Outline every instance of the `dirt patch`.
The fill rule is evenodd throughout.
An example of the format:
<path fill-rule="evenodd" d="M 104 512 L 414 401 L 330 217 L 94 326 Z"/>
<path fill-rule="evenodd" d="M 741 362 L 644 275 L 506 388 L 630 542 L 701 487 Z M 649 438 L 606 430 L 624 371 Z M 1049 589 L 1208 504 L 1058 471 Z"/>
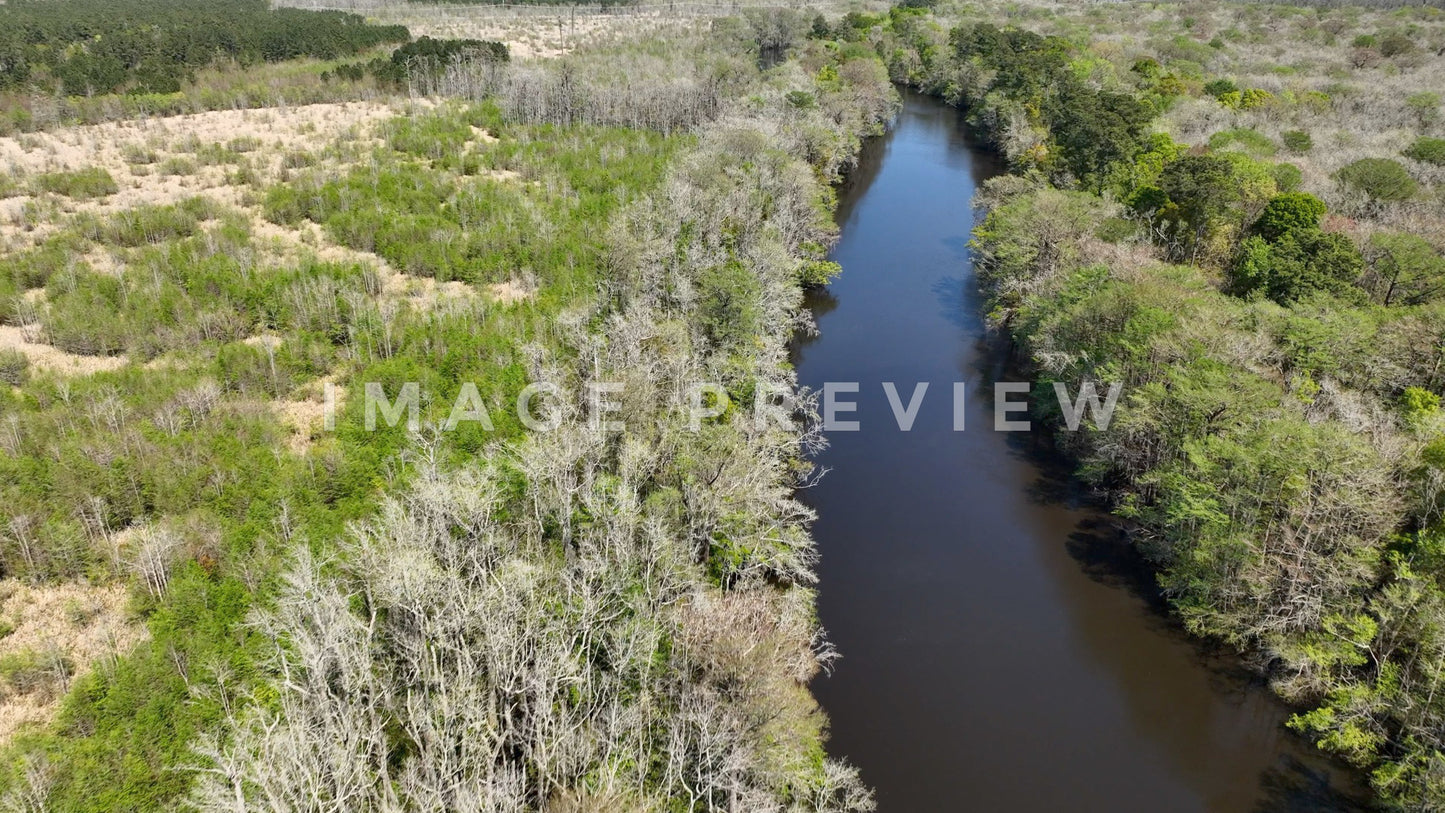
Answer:
<path fill-rule="evenodd" d="M 0 628 L 11 630 L 0 641 L 0 659 L 16 672 L 6 676 L 0 703 L 0 746 L 8 742 L 18 730 L 28 725 L 43 724 L 53 718 L 68 685 L 93 667 L 128 651 L 147 636 L 144 627 L 127 619 L 127 592 L 121 585 L 96 586 L 78 583 L 51 585 L 30 585 L 10 578 L 0 582 Z"/>

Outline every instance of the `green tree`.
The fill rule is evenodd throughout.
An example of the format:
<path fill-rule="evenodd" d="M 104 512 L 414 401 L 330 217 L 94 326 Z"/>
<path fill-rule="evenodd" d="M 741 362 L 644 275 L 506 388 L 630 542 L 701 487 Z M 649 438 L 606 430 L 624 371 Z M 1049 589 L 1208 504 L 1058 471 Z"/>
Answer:
<path fill-rule="evenodd" d="M 1319 291 L 1348 299 L 1357 298 L 1359 292 L 1355 285 L 1363 269 L 1363 260 L 1359 251 L 1346 236 L 1321 231 L 1315 227 L 1286 230 L 1276 242 L 1268 243 L 1259 237 L 1251 237 L 1241 244 L 1230 270 L 1230 291 L 1241 296 L 1261 295 L 1281 304 L 1291 304 Z"/>
<path fill-rule="evenodd" d="M 1270 200 L 1253 226 L 1254 231 L 1268 241 L 1273 242 L 1278 240 L 1288 232 L 1299 229 L 1318 229 L 1321 219 L 1327 210 L 1325 203 L 1311 194 L 1299 192 L 1292 192 L 1276 196 Z"/>
<path fill-rule="evenodd" d="M 1174 206 L 1173 216 L 1179 223 L 1178 235 L 1186 250 L 1192 250 L 1205 241 L 1210 233 L 1240 199 L 1240 188 L 1235 176 L 1234 164 L 1226 158 L 1209 155 L 1189 155 L 1169 164 L 1161 174 L 1159 185 Z"/>
<path fill-rule="evenodd" d="M 1445 291 L 1445 258 L 1429 243 L 1416 235 L 1401 233 L 1383 233 L 1372 236 L 1366 249 L 1371 280 L 1369 286 L 1376 300 L 1385 305 L 1419 305 L 1439 298 Z"/>

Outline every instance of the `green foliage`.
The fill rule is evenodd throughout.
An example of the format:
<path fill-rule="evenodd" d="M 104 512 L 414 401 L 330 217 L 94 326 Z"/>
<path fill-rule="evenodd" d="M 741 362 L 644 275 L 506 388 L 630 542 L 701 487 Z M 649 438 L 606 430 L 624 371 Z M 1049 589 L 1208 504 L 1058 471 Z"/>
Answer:
<path fill-rule="evenodd" d="M 827 284 L 842 271 L 841 266 L 835 262 L 824 260 L 811 260 L 803 263 L 800 273 L 800 282 L 805 286 L 822 286 Z"/>
<path fill-rule="evenodd" d="M 1328 209 L 1323 201 L 1310 194 L 1294 192 L 1277 196 L 1270 201 L 1254 224 L 1253 229 L 1266 240 L 1272 242 L 1277 241 L 1287 233 L 1297 229 L 1318 229 L 1320 221 Z"/>
<path fill-rule="evenodd" d="M 1093 87 L 1073 71 L 1073 46 L 1061 37 L 1046 37 L 1016 28 L 1000 29 L 987 23 L 956 28 L 949 35 L 956 58 L 992 72 L 991 84 L 975 101 L 974 119 L 999 121 L 989 110 L 1001 99 L 1037 112 L 1038 124 L 1052 137 L 1046 168 L 1066 172 L 1083 185 L 1102 190 L 1117 165 L 1131 161 L 1150 144 L 1145 132 L 1153 111 L 1133 94 Z"/>
<path fill-rule="evenodd" d="M 1313 146 L 1312 136 L 1308 132 L 1301 130 L 1290 130 L 1282 133 L 1281 138 L 1286 148 L 1291 152 L 1301 154 L 1309 152 Z"/>
<path fill-rule="evenodd" d="M 1222 150 L 1237 146 L 1249 154 L 1259 157 L 1273 155 L 1277 149 L 1273 141 L 1268 137 L 1252 128 L 1238 128 L 1219 131 L 1211 135 L 1208 143 L 1210 148 L 1216 150 Z"/>
<path fill-rule="evenodd" d="M 1239 296 L 1262 295 L 1281 304 L 1293 303 L 1320 292 L 1349 299 L 1355 299 L 1359 292 L 1355 286 L 1363 271 L 1364 263 L 1359 251 L 1348 238 L 1342 235 L 1323 232 L 1316 228 L 1293 226 L 1284 231 L 1274 243 L 1266 243 L 1258 238 L 1249 238 L 1241 245 L 1231 270 L 1231 289 Z M 1307 218 L 1309 211 L 1296 213 Z"/>
<path fill-rule="evenodd" d="M 1377 158 L 1364 158 L 1348 164 L 1336 173 L 1336 177 L 1342 182 L 1362 191 L 1372 199 L 1378 201 L 1406 201 L 1416 194 L 1419 186 L 1402 164 L 1391 159 Z"/>
<path fill-rule="evenodd" d="M 1443 96 L 1437 91 L 1420 91 L 1412 94 L 1406 98 L 1406 105 L 1416 116 L 1421 127 L 1431 127 L 1439 120 L 1439 114 Z"/>
<path fill-rule="evenodd" d="M 1243 91 L 1239 105 L 1239 109 L 1244 110 L 1252 110 L 1262 108 L 1266 106 L 1275 99 L 1274 95 L 1267 91 L 1256 88 L 1250 88 Z"/>
<path fill-rule="evenodd" d="M 426 36 L 405 44 L 395 50 L 389 58 L 375 60 L 367 66 L 367 70 L 382 81 L 398 85 L 404 84 L 409 79 L 440 75 L 449 65 L 462 60 L 479 60 L 497 63 L 508 62 L 510 55 L 507 46 L 500 42 L 469 39 L 454 39 L 436 40 Z"/>
<path fill-rule="evenodd" d="M 112 195 L 118 192 L 118 186 L 107 170 L 102 167 L 91 167 L 78 170 L 46 173 L 34 177 L 33 182 L 35 188 L 39 191 L 63 195 L 80 201 Z"/>
<path fill-rule="evenodd" d="M 1226 78 L 1212 80 L 1204 85 L 1203 89 L 1206 94 L 1218 99 L 1227 94 L 1240 94 L 1240 89 L 1234 81 Z"/>
<path fill-rule="evenodd" d="M 1159 186 L 1170 202 L 1170 209 L 1165 212 L 1165 217 L 1180 224 L 1179 235 L 1186 248 L 1192 249 L 1206 241 L 1210 233 L 1225 217 L 1240 197 L 1241 189 L 1233 163 L 1225 157 L 1209 155 L 1188 155 L 1167 165 L 1160 177 Z"/>
<path fill-rule="evenodd" d="M 741 262 L 730 262 L 706 270 L 699 281 L 702 324 L 710 340 L 720 348 L 735 349 L 747 346 L 761 328 L 759 321 L 762 311 L 759 299 L 761 288 L 757 277 Z"/>
<path fill-rule="evenodd" d="M 125 90 L 134 93 L 176 93 L 195 71 L 227 58 L 246 64 L 261 61 L 274 62 L 306 56 L 326 59 L 409 38 L 403 27 L 369 25 L 358 15 L 329 11 L 321 12 L 271 7 L 263 0 L 81 0 L 57 4 L 34 0 L 19 0 L 0 6 L 0 88 L 25 86 L 31 82 L 72 95 L 105 94 Z"/>
<path fill-rule="evenodd" d="M 1303 182 L 1303 173 L 1296 165 L 1289 163 L 1280 163 L 1271 166 L 1270 173 L 1279 192 L 1288 193 L 1296 191 Z"/>
<path fill-rule="evenodd" d="M 1412 159 L 1439 166 L 1445 166 L 1445 139 L 1421 136 L 1410 147 L 1405 150 L 1404 155 Z"/>
<path fill-rule="evenodd" d="M 1439 395 L 1419 387 L 1406 387 L 1401 399 L 1401 404 L 1407 421 L 1418 424 L 1435 415 L 1440 411 L 1441 400 Z"/>
<path fill-rule="evenodd" d="M 1382 232 L 1372 236 L 1366 248 L 1371 280 L 1371 289 L 1377 301 L 1385 305 L 1420 305 L 1433 301 L 1445 293 L 1445 257 L 1424 239 L 1412 234 Z"/>

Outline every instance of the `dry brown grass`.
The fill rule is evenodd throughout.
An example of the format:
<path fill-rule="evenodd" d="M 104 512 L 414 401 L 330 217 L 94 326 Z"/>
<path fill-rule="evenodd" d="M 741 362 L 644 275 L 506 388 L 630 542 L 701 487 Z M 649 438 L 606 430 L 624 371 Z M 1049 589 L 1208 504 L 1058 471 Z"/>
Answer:
<path fill-rule="evenodd" d="M 6 744 L 20 729 L 52 719 L 68 684 L 94 667 L 130 650 L 147 635 L 143 626 L 130 619 L 126 611 L 127 591 L 118 584 L 99 586 L 77 582 L 58 584 L 32 585 L 8 578 L 0 583 L 0 618 L 12 630 L 0 640 L 0 659 L 36 654 L 44 661 L 58 664 L 53 678 L 20 692 L 9 686 L 0 698 L 0 744 Z"/>
<path fill-rule="evenodd" d="M 16 350 L 24 354 L 35 368 L 65 376 L 86 375 L 120 368 L 128 362 L 126 356 L 84 356 L 66 352 L 38 341 L 37 328 L 8 325 L 0 325 L 0 348 Z"/>
<path fill-rule="evenodd" d="M 373 134 L 375 124 L 428 103 L 404 101 L 386 103 L 367 101 L 274 108 L 219 111 L 69 128 L 0 139 L 0 169 L 22 179 L 42 173 L 102 166 L 111 174 L 120 190 L 114 195 L 80 202 L 52 194 L 22 195 L 0 201 L 0 239 L 13 246 L 44 236 L 67 214 L 86 212 L 102 216 L 144 205 L 165 205 L 198 195 L 228 206 L 248 206 L 259 185 L 276 181 L 285 174 L 284 155 L 301 151 L 324 156 L 329 149 L 354 145 L 368 147 L 378 142 Z M 236 164 L 197 162 L 196 151 L 240 143 L 254 148 L 239 155 L 250 176 L 239 177 Z M 38 204 L 55 208 L 57 216 L 39 225 L 24 213 Z M 183 173 L 167 174 L 167 161 L 185 165 Z"/>

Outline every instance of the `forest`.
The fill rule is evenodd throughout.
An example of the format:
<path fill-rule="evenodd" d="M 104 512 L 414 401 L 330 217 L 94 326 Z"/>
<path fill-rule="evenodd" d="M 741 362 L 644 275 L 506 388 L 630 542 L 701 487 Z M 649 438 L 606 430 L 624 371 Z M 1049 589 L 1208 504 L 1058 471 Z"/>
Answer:
<path fill-rule="evenodd" d="M 204 0 L 190 3 L 179 0 L 78 0 L 55 3 L 44 0 L 15 0 L 0 7 L 0 90 L 37 85 L 78 97 L 124 91 L 139 93 L 174 93 L 198 70 L 225 58 L 239 63 L 276 62 L 302 57 L 332 58 L 410 39 L 404 27 L 369 25 L 357 14 L 273 8 L 264 0 Z"/>
<path fill-rule="evenodd" d="M 1438 691 L 1445 660 L 1445 501 L 1445 418 L 1440 411 L 1445 353 L 1445 255 L 1442 251 L 1441 94 L 1422 81 L 1445 46 L 1439 10 L 1409 7 L 1364 21 L 1358 8 L 1197 7 L 1177 34 L 1158 21 L 1144 41 L 1118 38 L 1145 25 L 1097 12 L 1003 27 L 988 18 L 938 20 L 926 10 L 896 7 L 886 15 L 849 15 L 823 34 L 873 43 L 895 77 L 952 101 L 1009 161 L 1011 173 L 990 182 L 974 243 L 994 325 L 1010 334 L 1041 380 L 1035 409 L 1056 412 L 1048 382 L 1123 382 L 1124 402 L 1107 430 L 1056 434 L 1085 479 L 1104 490 L 1185 627 L 1240 651 L 1298 711 L 1290 724 L 1322 747 L 1365 769 L 1382 800 L 1401 809 L 1432 810 L 1445 803 L 1445 696 Z M 1282 36 L 1343 50 L 1347 65 L 1323 88 L 1297 79 L 1289 62 L 1262 81 L 1225 53 Z M 1370 98 L 1357 84 L 1374 72 L 1417 84 L 1396 96 Z M 1272 53 L 1285 59 L 1307 47 L 1293 43 Z"/>

